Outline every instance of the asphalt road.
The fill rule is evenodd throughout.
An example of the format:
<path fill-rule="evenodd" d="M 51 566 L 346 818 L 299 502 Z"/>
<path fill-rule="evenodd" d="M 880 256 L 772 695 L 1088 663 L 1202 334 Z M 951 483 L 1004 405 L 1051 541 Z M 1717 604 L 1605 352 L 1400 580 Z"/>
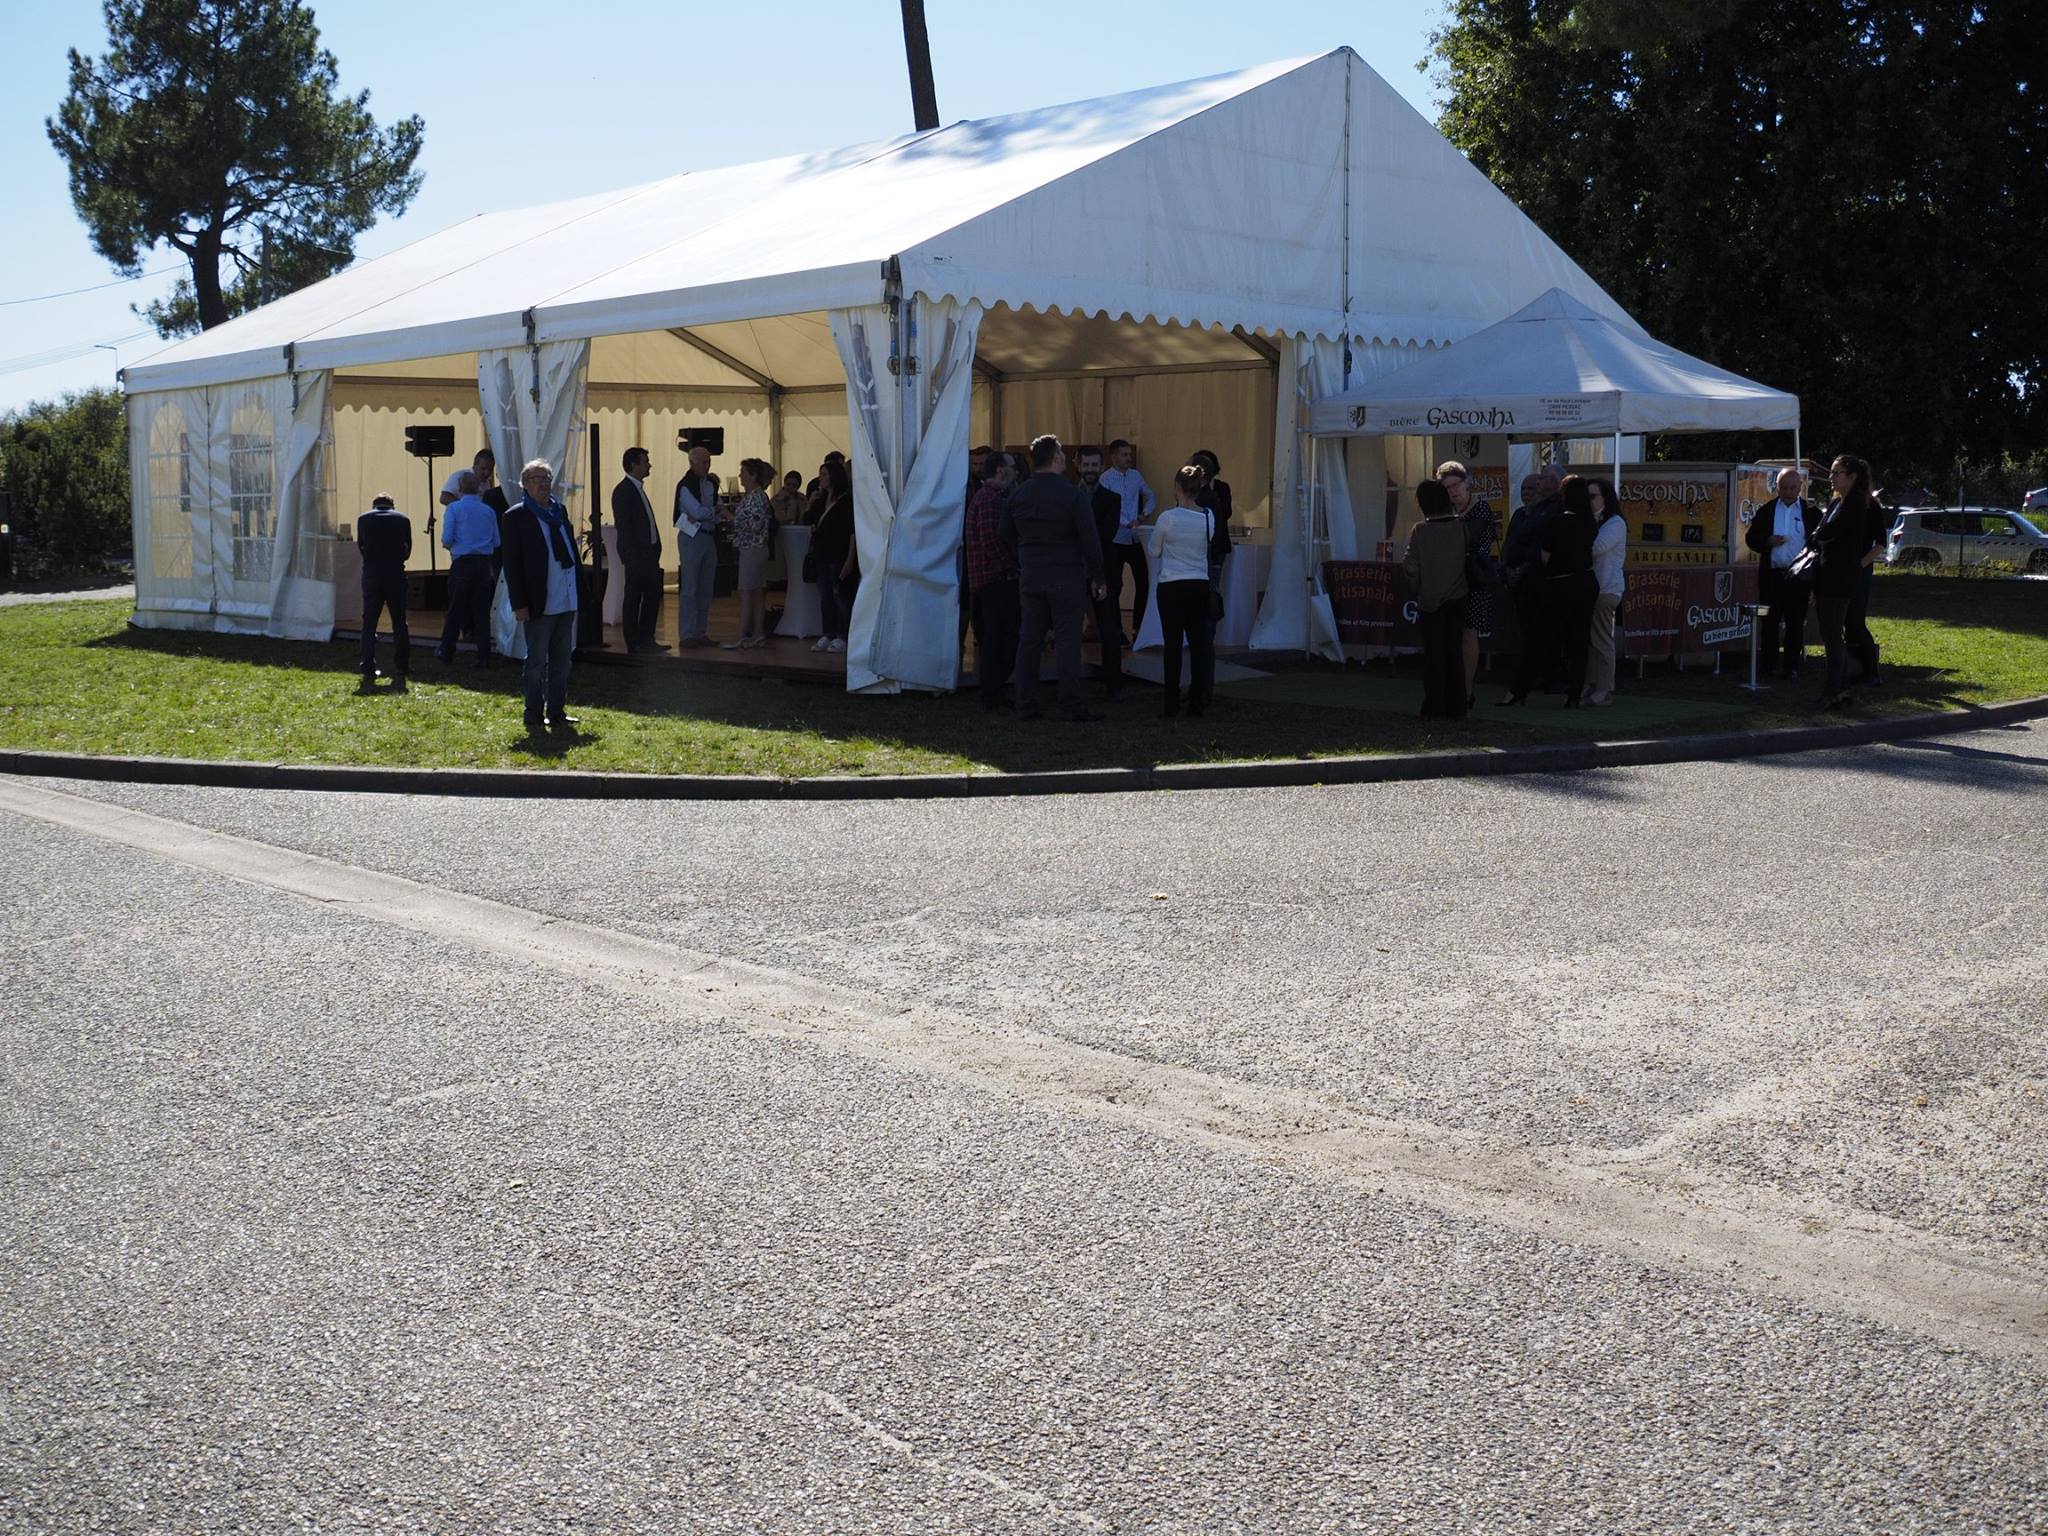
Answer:
<path fill-rule="evenodd" d="M 2048 1512 L 2048 725 L 1834 754 L 1480 783 L 1004 801 L 726 805 L 478 802 L 0 781 L 0 1529 L 27 1531 L 1099 1531 L 2040 1532 Z"/>

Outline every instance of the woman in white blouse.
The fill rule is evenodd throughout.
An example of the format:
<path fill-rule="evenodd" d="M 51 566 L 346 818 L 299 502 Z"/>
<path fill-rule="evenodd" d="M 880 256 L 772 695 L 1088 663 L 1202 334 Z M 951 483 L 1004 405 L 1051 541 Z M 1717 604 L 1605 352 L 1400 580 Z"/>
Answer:
<path fill-rule="evenodd" d="M 1173 480 L 1179 504 L 1160 513 L 1145 534 L 1146 549 L 1157 578 L 1157 601 L 1164 647 L 1165 718 L 1179 715 L 1182 643 L 1185 636 L 1192 653 L 1192 676 L 1187 701 L 1190 716 L 1203 716 L 1213 694 L 1214 668 L 1209 549 L 1215 517 L 1196 500 L 1206 478 L 1200 465 L 1182 467 Z"/>
<path fill-rule="evenodd" d="M 1594 516 L 1599 520 L 1592 548 L 1593 571 L 1599 588 L 1590 634 L 1590 660 L 1585 705 L 1596 706 L 1612 703 L 1616 678 L 1616 617 L 1625 589 L 1624 565 L 1626 557 L 1627 525 L 1611 480 L 1592 478 L 1588 490 Z"/>

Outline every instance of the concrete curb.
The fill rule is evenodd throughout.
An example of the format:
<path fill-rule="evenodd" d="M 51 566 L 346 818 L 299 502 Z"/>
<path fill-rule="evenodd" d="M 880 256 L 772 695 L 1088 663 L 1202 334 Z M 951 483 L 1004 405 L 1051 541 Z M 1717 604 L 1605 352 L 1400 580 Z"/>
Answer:
<path fill-rule="evenodd" d="M 1757 757 L 1958 733 L 2048 716 L 2048 694 L 1991 706 L 1773 730 L 1489 750 L 1036 772 L 881 776 L 832 776 L 787 780 L 759 775 L 666 775 L 510 769 L 430 769 L 97 756 L 0 749 L 0 773 L 86 780 L 205 787 L 529 798 L 688 800 L 874 800 L 1304 786 L 1564 772 Z"/>

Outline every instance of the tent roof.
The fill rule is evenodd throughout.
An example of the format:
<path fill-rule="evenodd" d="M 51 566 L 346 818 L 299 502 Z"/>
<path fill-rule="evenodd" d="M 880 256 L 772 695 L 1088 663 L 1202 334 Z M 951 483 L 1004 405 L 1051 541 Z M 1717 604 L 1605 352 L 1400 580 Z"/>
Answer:
<path fill-rule="evenodd" d="M 905 292 L 1083 315 L 1280 334 L 1315 334 L 1424 345 L 1452 341 L 1552 285 L 1619 317 L 1615 303 L 1348 47 L 1322 56 L 943 128 L 880 143 L 669 177 L 643 186 L 469 219 L 172 346 L 126 371 L 131 389 L 167 388 L 281 374 L 289 345 L 297 369 L 356 367 L 525 344 L 531 315 L 536 340 L 631 334 L 806 314 L 881 300 L 887 262 L 898 262 Z"/>
<path fill-rule="evenodd" d="M 1318 436 L 1415 435 L 1437 432 L 1495 433 L 1526 439 L 1596 435 L 1798 428 L 1799 399 L 1694 358 L 1652 338 L 1631 319 L 1598 312 L 1561 290 L 1553 289 L 1503 320 L 1380 379 L 1320 401 L 1311 410 L 1310 432 Z"/>

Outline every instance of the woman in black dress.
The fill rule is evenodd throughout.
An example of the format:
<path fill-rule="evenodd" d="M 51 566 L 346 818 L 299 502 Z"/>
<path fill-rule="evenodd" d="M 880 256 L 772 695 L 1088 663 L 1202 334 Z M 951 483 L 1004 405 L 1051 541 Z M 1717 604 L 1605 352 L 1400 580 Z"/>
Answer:
<path fill-rule="evenodd" d="M 1211 532 L 1208 561 L 1212 587 L 1220 592 L 1223 570 L 1232 552 L 1230 523 L 1233 513 L 1233 494 L 1230 484 L 1220 478 L 1220 459 L 1211 450 L 1199 449 L 1190 455 L 1186 463 L 1202 469 L 1203 483 L 1197 495 L 1197 504 L 1212 514 L 1214 527 Z"/>
<path fill-rule="evenodd" d="M 1562 511 L 1544 528 L 1541 544 L 1546 611 L 1552 616 L 1554 631 L 1561 643 L 1566 671 L 1565 708 L 1580 706 L 1588 668 L 1591 628 L 1597 601 L 1597 581 L 1593 570 L 1592 548 L 1597 529 L 1592 510 L 1589 480 L 1577 475 L 1567 475 L 1561 485 Z"/>
<path fill-rule="evenodd" d="M 1860 457 L 1844 454 L 1834 460 L 1829 473 L 1834 496 L 1811 540 L 1823 551 L 1823 561 L 1814 581 L 1814 595 L 1828 667 L 1818 709 L 1840 708 L 1851 701 L 1846 668 L 1852 647 L 1866 676 L 1877 675 L 1877 647 L 1866 626 L 1859 624 L 1853 637 L 1846 632 L 1848 615 L 1864 579 L 1864 558 L 1875 539 L 1882 536 L 1881 514 L 1871 493 L 1869 467 Z"/>
<path fill-rule="evenodd" d="M 820 593 L 823 633 L 813 650 L 839 652 L 846 651 L 853 597 L 859 581 L 850 475 L 843 459 L 829 458 L 821 466 L 820 484 L 822 507 L 813 535 L 811 554 Z"/>

